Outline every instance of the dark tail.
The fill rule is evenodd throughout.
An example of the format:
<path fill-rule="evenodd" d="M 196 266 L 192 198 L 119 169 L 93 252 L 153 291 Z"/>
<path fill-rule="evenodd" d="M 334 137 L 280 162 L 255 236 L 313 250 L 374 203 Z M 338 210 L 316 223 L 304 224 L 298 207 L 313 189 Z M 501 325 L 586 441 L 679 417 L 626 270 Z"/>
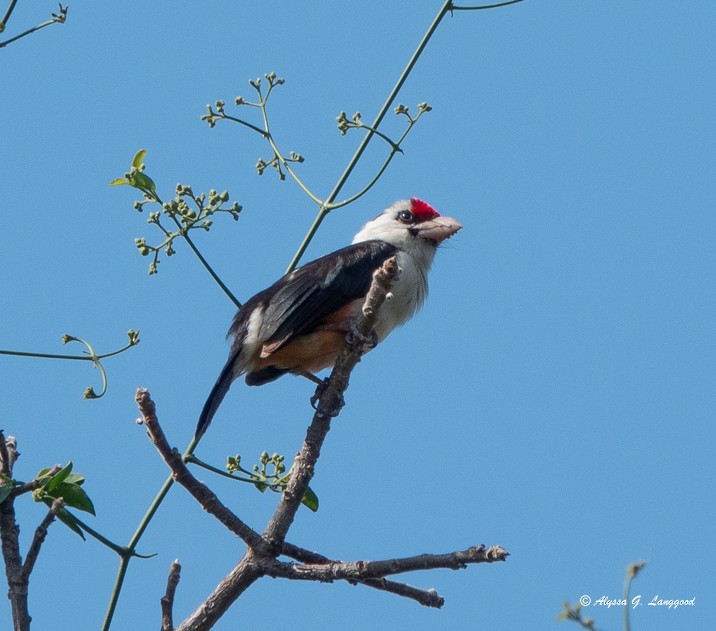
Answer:
<path fill-rule="evenodd" d="M 205 403 L 201 413 L 199 419 L 195 433 L 195 439 L 199 439 L 207 430 L 215 414 L 226 395 L 230 387 L 236 376 L 235 369 L 235 365 L 238 358 L 238 353 L 232 353 L 222 370 Z"/>

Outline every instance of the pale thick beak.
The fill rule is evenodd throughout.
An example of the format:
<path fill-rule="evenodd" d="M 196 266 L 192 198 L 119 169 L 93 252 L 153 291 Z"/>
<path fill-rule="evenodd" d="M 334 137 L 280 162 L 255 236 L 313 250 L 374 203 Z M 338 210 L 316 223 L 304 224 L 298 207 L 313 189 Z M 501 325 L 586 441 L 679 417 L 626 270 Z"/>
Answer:
<path fill-rule="evenodd" d="M 462 228 L 462 224 L 453 218 L 441 216 L 421 223 L 414 228 L 418 237 L 433 241 L 438 244 L 449 238 Z"/>

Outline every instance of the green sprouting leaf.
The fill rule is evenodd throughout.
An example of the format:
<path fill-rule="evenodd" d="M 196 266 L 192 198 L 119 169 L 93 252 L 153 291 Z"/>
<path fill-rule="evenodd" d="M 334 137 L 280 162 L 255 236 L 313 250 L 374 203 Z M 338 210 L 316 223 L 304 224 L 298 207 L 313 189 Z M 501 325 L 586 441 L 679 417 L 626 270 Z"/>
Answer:
<path fill-rule="evenodd" d="M 318 497 L 313 490 L 309 487 L 306 491 L 302 500 L 302 504 L 309 508 L 311 511 L 316 512 L 319 507 L 319 502 Z"/>
<path fill-rule="evenodd" d="M 124 178 L 116 178 L 108 184 L 109 186 L 128 185 L 130 184 L 128 180 Z"/>
<path fill-rule="evenodd" d="M 130 185 L 136 188 L 143 190 L 147 190 L 153 193 L 157 192 L 156 191 L 156 185 L 150 177 L 139 171 L 133 173 L 131 180 Z"/>
<path fill-rule="evenodd" d="M 85 481 L 85 477 L 82 474 L 72 473 L 65 478 L 65 483 L 70 484 L 82 485 Z"/>
<path fill-rule="evenodd" d="M 84 490 L 77 484 L 62 483 L 52 492 L 52 496 L 56 498 L 61 497 L 66 506 L 87 512 L 95 516 L 95 510 L 92 501 Z"/>
<path fill-rule="evenodd" d="M 147 154 L 147 149 L 140 149 L 135 155 L 132 161 L 132 167 L 136 169 L 141 169 L 145 155 Z"/>
<path fill-rule="evenodd" d="M 46 488 L 46 491 L 51 494 L 55 497 L 57 497 L 53 491 L 55 489 L 64 482 L 66 478 L 71 474 L 73 464 L 70 460 L 67 465 L 56 474 L 52 477 L 49 483 Z"/>

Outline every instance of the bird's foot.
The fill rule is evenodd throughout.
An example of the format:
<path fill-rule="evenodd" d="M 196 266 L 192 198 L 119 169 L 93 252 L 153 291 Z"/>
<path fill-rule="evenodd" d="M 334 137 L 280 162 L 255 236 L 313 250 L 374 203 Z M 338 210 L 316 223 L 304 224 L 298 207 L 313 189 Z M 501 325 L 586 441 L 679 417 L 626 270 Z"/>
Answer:
<path fill-rule="evenodd" d="M 329 377 L 320 382 L 313 396 L 311 397 L 310 402 L 314 410 L 318 410 L 319 402 L 326 392 L 329 381 Z M 337 392 L 338 402 L 336 407 L 338 411 L 345 405 L 345 401 L 343 395 Z M 332 416 L 337 416 L 337 410 Z"/>
<path fill-rule="evenodd" d="M 350 327 L 346 335 L 346 342 L 350 345 L 360 344 L 368 347 L 368 350 L 375 348 L 379 340 L 376 332 L 373 328 L 369 335 L 365 335 L 358 330 L 357 326 L 353 323 Z"/>

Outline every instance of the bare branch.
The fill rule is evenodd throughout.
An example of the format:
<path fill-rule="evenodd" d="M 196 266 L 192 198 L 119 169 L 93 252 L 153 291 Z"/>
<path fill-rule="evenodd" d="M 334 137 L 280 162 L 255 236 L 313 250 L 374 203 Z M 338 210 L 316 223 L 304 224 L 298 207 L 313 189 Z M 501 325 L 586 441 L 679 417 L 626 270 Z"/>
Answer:
<path fill-rule="evenodd" d="M 14 628 L 17 631 L 29 631 L 31 619 L 28 608 L 28 582 L 24 574 L 19 545 L 19 527 L 16 520 L 14 506 L 14 498 L 10 496 L 0 503 L 0 546 L 2 553 L 8 587 L 8 595 L 11 605 Z M 10 472 L 17 454 L 13 437 L 6 439 L 0 434 L 0 441 L 3 460 L 3 469 L 7 465 Z"/>
<path fill-rule="evenodd" d="M 173 618 L 173 607 L 176 590 L 180 579 L 181 567 L 178 559 L 171 564 L 167 582 L 166 593 L 161 599 L 162 623 L 162 631 L 174 631 Z"/>
<path fill-rule="evenodd" d="M 307 434 L 301 452 L 297 455 L 290 481 L 263 536 L 262 546 L 250 547 L 242 559 L 227 577 L 221 581 L 203 604 L 178 627 L 177 631 L 192 631 L 209 627 L 212 621 L 216 621 L 251 584 L 267 572 L 261 566 L 272 560 L 282 552 L 284 540 L 312 477 L 322 444 L 330 427 L 330 419 L 338 415 L 343 405 L 343 393 L 347 387 L 349 374 L 358 362 L 364 351 L 364 344 L 347 341 L 328 380 L 320 389 L 320 400 Z M 376 312 L 384 300 L 393 279 L 399 271 L 394 257 L 386 261 L 375 274 L 363 308 L 363 315 L 357 325 L 357 337 L 368 338 L 373 326 Z M 176 461 L 182 461 L 177 452 L 169 450 L 168 445 L 157 436 L 155 444 L 174 473 L 176 479 L 196 497 L 186 482 L 193 477 L 188 471 L 182 473 Z M 152 437 L 156 428 L 160 430 L 152 404 L 151 409 L 142 414 Z M 139 404 L 142 393 L 138 391 L 137 398 Z M 206 488 L 207 493 L 214 495 Z"/>
<path fill-rule="evenodd" d="M 135 398 L 150 438 L 164 460 L 171 470 L 174 478 L 178 483 L 185 487 L 206 511 L 214 516 L 232 532 L 245 541 L 249 547 L 261 546 L 263 542 L 260 535 L 246 524 L 224 505 L 209 488 L 193 476 L 186 466 L 180 454 L 175 448 L 171 448 L 157 418 L 155 405 L 148 390 L 144 388 L 138 388 Z"/>
<path fill-rule="evenodd" d="M 395 257 L 391 257 L 374 273 L 372 283 L 363 306 L 363 315 L 356 324 L 357 336 L 348 335 L 346 343 L 337 360 L 329 379 L 319 388 L 320 399 L 311 424 L 308 429 L 302 449 L 296 457 L 291 478 L 272 518 L 262 536 L 280 550 L 303 497 L 313 476 L 322 445 L 330 428 L 330 419 L 338 415 L 343 405 L 343 393 L 348 387 L 349 375 L 365 351 L 364 343 L 348 340 L 352 337 L 370 338 L 373 328 L 377 311 L 383 303 L 398 272 L 398 266 Z"/>
<path fill-rule="evenodd" d="M 237 565 L 217 586 L 212 593 L 199 607 L 194 613 L 177 627 L 175 631 L 204 631 L 211 628 L 224 614 L 237 598 L 257 580 L 263 575 L 257 563 L 253 552 L 250 548 Z"/>
<path fill-rule="evenodd" d="M 25 561 L 22 568 L 23 576 L 28 580 L 38 557 L 39 553 L 48 533 L 48 529 L 64 505 L 63 500 L 58 498 L 54 500 L 50 509 L 45 517 L 36 530 L 31 544 L 28 550 Z"/>
<path fill-rule="evenodd" d="M 417 556 L 381 561 L 360 561 L 348 562 L 331 560 L 320 554 L 299 548 L 288 543 L 284 547 L 284 554 L 293 558 L 301 557 L 303 564 L 299 566 L 294 563 L 283 563 L 294 567 L 299 572 L 311 573 L 317 571 L 315 580 L 322 581 L 324 576 L 330 574 L 336 579 L 358 581 L 368 578 L 377 578 L 421 570 L 433 570 L 439 568 L 454 570 L 461 570 L 473 563 L 493 563 L 506 560 L 510 553 L 500 546 L 492 546 L 488 548 L 483 545 L 474 546 L 465 550 L 443 554 L 421 554 Z"/>
<path fill-rule="evenodd" d="M 9 464 L 9 455 L 3 431 L 0 431 L 0 456 L 1 470 L 2 474 L 8 477 L 12 476 L 11 468 Z"/>
<path fill-rule="evenodd" d="M 422 590 L 408 585 L 385 580 L 385 576 L 399 573 L 440 568 L 457 569 L 465 569 L 468 564 L 489 563 L 506 560 L 508 553 L 499 546 L 486 547 L 482 545 L 465 550 L 441 555 L 425 554 L 412 557 L 379 561 L 340 562 L 330 561 L 301 565 L 274 561 L 265 570 L 270 576 L 299 580 L 330 582 L 341 580 L 362 584 L 416 600 L 425 606 L 441 608 L 445 601 L 433 590 Z M 313 557 L 312 553 L 300 556 Z"/>
<path fill-rule="evenodd" d="M 291 477 L 272 518 L 261 537 L 221 503 L 213 493 L 190 473 L 178 452 L 170 447 L 157 419 L 155 407 L 146 389 L 138 389 L 136 399 L 151 439 L 172 471 L 174 479 L 184 486 L 204 508 L 245 541 L 249 547 L 241 560 L 204 601 L 175 631 L 197 631 L 210 628 L 251 584 L 263 576 L 326 582 L 344 580 L 352 584 L 360 584 L 412 599 L 426 606 L 440 608 L 445 601 L 432 589 L 425 590 L 389 580 L 385 576 L 406 572 L 439 568 L 461 569 L 470 564 L 504 561 L 509 554 L 499 546 L 488 548 L 482 545 L 462 551 L 439 555 L 426 554 L 405 558 L 380 561 L 338 562 L 284 541 L 313 475 L 323 442 L 330 428 L 330 420 L 340 413 L 350 374 L 366 349 L 366 340 L 370 340 L 376 315 L 389 292 L 391 285 L 399 270 L 395 258 L 390 258 L 375 274 L 354 332 L 346 336 L 346 343 L 329 378 L 317 389 L 318 405 L 301 450 L 295 460 Z M 172 602 L 178 576 L 178 568 L 175 574 L 170 573 L 166 596 L 162 599 L 163 631 L 172 631 Z M 276 560 L 281 555 L 293 558 L 300 563 L 288 563 Z"/>
<path fill-rule="evenodd" d="M 427 590 L 416 588 L 406 584 L 393 581 L 383 578 L 370 578 L 358 580 L 346 579 L 347 582 L 353 585 L 362 585 L 412 599 L 425 606 L 439 608 L 444 604 L 444 599 L 431 589 Z M 282 554 L 307 565 L 339 564 L 339 562 L 328 558 L 318 553 L 307 550 L 286 542 L 283 547 Z M 279 569 L 279 575 L 284 576 Z M 290 575 L 285 577 L 292 578 Z"/>
<path fill-rule="evenodd" d="M 342 579 L 353 585 L 363 585 L 412 599 L 425 606 L 436 608 L 441 608 L 445 600 L 433 589 L 424 590 L 406 584 L 393 581 L 383 578 L 360 578 L 357 572 L 351 570 L 349 566 L 355 566 L 355 563 L 345 563 L 332 561 L 324 565 L 301 565 L 267 560 L 266 574 L 274 578 L 281 578 L 331 583 Z"/>
<path fill-rule="evenodd" d="M 0 456 L 1 466 L 0 470 L 2 474 L 11 478 L 14 465 L 20 455 L 17 451 L 17 445 L 15 437 L 11 435 L 5 438 L 4 433 L 1 429 L 0 432 Z"/>

